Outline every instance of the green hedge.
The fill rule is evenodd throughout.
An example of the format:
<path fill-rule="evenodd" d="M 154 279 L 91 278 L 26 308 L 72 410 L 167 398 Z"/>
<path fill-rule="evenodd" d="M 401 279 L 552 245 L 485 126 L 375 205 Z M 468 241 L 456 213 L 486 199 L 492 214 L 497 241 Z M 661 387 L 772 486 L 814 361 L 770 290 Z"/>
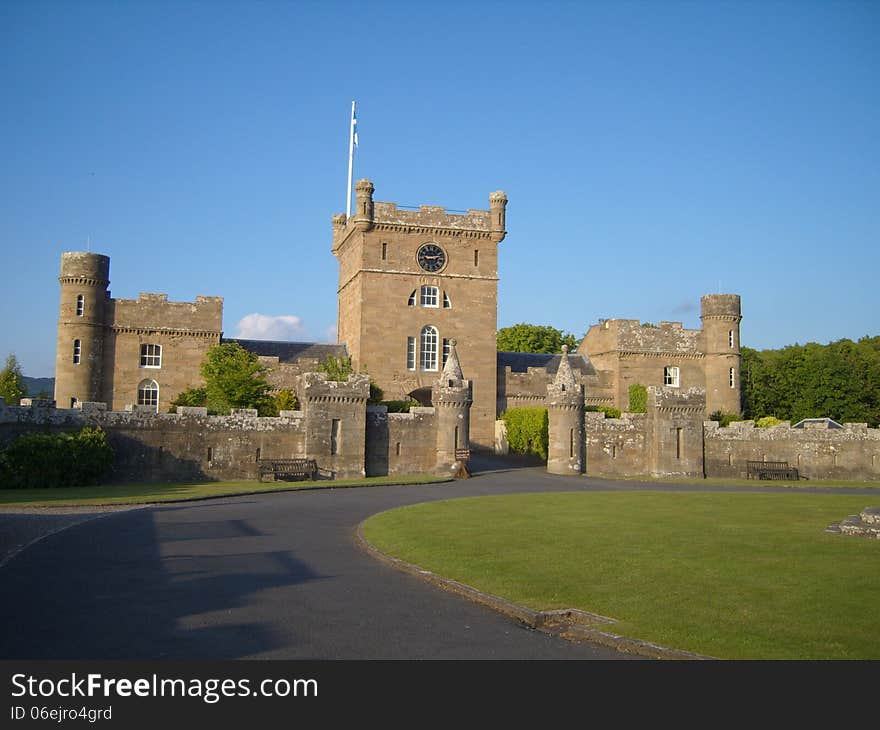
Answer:
<path fill-rule="evenodd" d="M 382 401 L 380 405 L 386 405 L 388 413 L 409 413 L 411 407 L 420 407 L 421 405 L 418 401 L 412 400 L 389 400 L 387 401 Z"/>
<path fill-rule="evenodd" d="M 76 433 L 60 433 L 56 434 L 38 433 L 20 436 L 10 443 L 0 455 L 0 482 L 4 488 L 56 487 L 82 486 L 99 483 L 112 464 L 114 456 L 112 448 L 107 441 L 105 432 L 99 428 L 86 427 Z"/>
<path fill-rule="evenodd" d="M 645 413 L 647 410 L 647 390 L 645 386 L 639 383 L 635 383 L 629 386 L 628 395 L 629 393 L 629 413 Z"/>
<path fill-rule="evenodd" d="M 603 412 L 607 418 L 620 418 L 622 414 L 620 410 L 614 407 L 608 406 L 585 406 L 585 411 L 592 412 Z"/>
<path fill-rule="evenodd" d="M 547 460 L 548 446 L 548 413 L 546 408 L 511 408 L 502 414 L 501 419 L 505 422 L 510 450 L 516 453 L 538 455 L 542 460 Z"/>

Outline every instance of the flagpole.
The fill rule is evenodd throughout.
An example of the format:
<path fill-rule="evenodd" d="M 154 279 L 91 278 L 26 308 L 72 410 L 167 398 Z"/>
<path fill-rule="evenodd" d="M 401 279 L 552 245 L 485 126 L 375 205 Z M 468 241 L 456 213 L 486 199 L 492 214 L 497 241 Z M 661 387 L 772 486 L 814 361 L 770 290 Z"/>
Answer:
<path fill-rule="evenodd" d="M 347 193 L 346 218 L 350 218 L 351 212 L 351 196 L 352 176 L 353 160 L 354 138 L 355 110 L 355 101 L 352 101 L 352 105 L 350 125 L 350 141 L 349 150 L 348 173 Z"/>

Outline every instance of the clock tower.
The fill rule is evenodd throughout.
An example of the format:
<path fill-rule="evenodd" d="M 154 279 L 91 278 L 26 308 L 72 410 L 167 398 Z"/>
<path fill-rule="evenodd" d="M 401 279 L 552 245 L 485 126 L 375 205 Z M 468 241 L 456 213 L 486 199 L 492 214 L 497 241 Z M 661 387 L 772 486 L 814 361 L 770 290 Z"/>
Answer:
<path fill-rule="evenodd" d="M 399 208 L 395 203 L 373 201 L 374 185 L 367 179 L 356 183 L 356 206 L 350 218 L 341 213 L 333 218 L 333 252 L 339 262 L 338 341 L 346 346 L 356 370 L 364 369 L 383 391 L 386 400 L 402 400 L 411 397 L 428 404 L 431 389 L 442 371 L 454 339 L 462 370 L 473 383 L 470 434 L 472 447 L 489 449 L 493 447 L 496 412 L 497 246 L 505 237 L 506 194 L 498 190 L 489 196 L 490 210 L 469 210 L 463 213 L 451 212 L 441 207 L 422 205 L 416 210 Z"/>

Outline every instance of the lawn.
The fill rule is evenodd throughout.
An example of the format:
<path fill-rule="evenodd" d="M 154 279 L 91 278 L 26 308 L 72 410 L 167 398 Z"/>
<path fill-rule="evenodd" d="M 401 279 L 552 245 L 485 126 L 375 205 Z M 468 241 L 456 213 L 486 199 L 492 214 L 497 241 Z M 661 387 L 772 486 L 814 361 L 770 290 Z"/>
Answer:
<path fill-rule="evenodd" d="M 395 484 L 410 484 L 429 483 L 448 480 L 443 477 L 428 475 L 405 475 L 342 480 L 328 480 L 284 482 L 229 481 L 181 483 L 146 483 L 57 488 L 0 489 L 0 507 L 48 507 L 102 505 L 145 504 L 203 499 L 246 494 L 311 489 L 324 489 Z"/>
<path fill-rule="evenodd" d="M 633 638 L 725 659 L 880 659 L 880 541 L 823 533 L 828 525 L 879 501 L 876 497 L 793 493 L 637 493 L 574 493 L 471 498 L 421 504 L 381 513 L 364 523 L 364 537 L 383 551 L 442 575 L 536 610 L 573 607 L 615 618 L 607 630 Z"/>

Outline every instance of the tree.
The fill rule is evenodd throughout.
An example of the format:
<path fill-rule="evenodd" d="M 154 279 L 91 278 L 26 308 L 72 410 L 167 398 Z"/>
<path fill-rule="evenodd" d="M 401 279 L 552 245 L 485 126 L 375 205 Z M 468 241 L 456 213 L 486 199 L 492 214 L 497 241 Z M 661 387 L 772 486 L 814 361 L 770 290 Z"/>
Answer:
<path fill-rule="evenodd" d="M 354 371 L 350 357 L 335 357 L 329 354 L 324 362 L 316 366 L 316 371 L 326 373 L 328 380 L 333 381 L 345 382 Z M 370 393 L 367 402 L 370 405 L 378 405 L 383 401 L 384 395 L 384 391 L 370 379 Z M 365 368 L 362 372 L 366 374 Z"/>
<path fill-rule="evenodd" d="M 544 353 L 553 354 L 561 352 L 562 345 L 567 345 L 572 352 L 577 346 L 578 342 L 573 334 L 565 333 L 551 326 L 520 323 L 497 331 L 497 350 L 505 352 Z"/>
<path fill-rule="evenodd" d="M 228 414 L 231 408 L 256 408 L 261 415 L 271 415 L 276 411 L 266 378 L 267 369 L 259 360 L 257 355 L 246 350 L 237 343 L 223 343 L 213 347 L 208 351 L 200 369 L 205 382 L 203 387 L 186 389 L 175 398 L 171 405 L 206 406 L 211 414 Z"/>
<path fill-rule="evenodd" d="M 629 412 L 634 413 L 643 413 L 647 412 L 647 388 L 643 385 L 639 383 L 634 383 L 629 386 Z"/>
<path fill-rule="evenodd" d="M 274 397 L 274 403 L 276 411 L 289 410 L 296 410 L 298 405 L 295 393 L 289 389 L 281 389 Z"/>
<path fill-rule="evenodd" d="M 4 398 L 6 405 L 18 405 L 21 398 L 25 396 L 27 392 L 24 382 L 20 366 L 15 355 L 11 353 L 7 358 L 5 366 L 0 373 L 0 397 Z"/>

